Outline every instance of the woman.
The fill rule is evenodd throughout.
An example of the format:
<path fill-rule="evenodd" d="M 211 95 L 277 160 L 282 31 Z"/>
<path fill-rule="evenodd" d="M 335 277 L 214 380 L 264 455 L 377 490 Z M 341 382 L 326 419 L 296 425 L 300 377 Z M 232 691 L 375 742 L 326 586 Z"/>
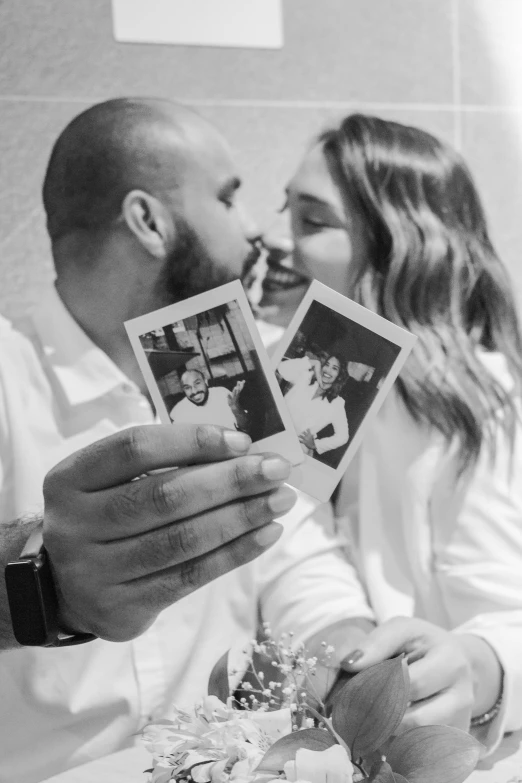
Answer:
<path fill-rule="evenodd" d="M 283 360 L 278 367 L 278 372 L 282 378 L 292 384 L 285 396 L 291 416 L 304 452 L 310 456 L 319 455 L 346 444 L 349 437 L 348 423 L 345 408 L 344 399 L 339 395 L 347 377 L 346 364 L 339 356 L 331 355 L 322 362 L 317 359 L 306 356 L 300 358 Z M 333 427 L 333 434 L 320 436 L 321 431 L 329 426 Z"/>
<path fill-rule="evenodd" d="M 335 509 L 380 625 L 351 657 L 348 667 L 352 672 L 402 651 L 408 655 L 412 691 L 405 726 L 443 722 L 472 728 L 491 752 L 505 731 L 522 728 L 522 454 L 520 396 L 522 343 L 511 282 L 490 241 L 480 200 L 465 162 L 450 146 L 417 129 L 362 115 L 352 115 L 322 135 L 309 151 L 289 185 L 287 194 L 295 245 L 292 261 L 269 268 L 263 305 L 284 307 L 287 299 L 297 302 L 304 291 L 303 277 L 314 277 L 418 336 L 417 343 L 389 397 L 365 437 L 357 459 L 341 483 Z"/>

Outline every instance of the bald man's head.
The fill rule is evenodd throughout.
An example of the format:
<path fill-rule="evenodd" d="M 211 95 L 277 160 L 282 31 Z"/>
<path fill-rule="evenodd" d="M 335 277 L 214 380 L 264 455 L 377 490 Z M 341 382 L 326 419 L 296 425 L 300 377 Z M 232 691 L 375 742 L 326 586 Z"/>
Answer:
<path fill-rule="evenodd" d="M 43 195 L 58 280 L 79 293 L 86 276 L 127 301 L 134 301 L 136 310 L 145 305 L 150 309 L 184 299 L 240 277 L 244 266 L 259 252 L 255 243 L 259 234 L 240 205 L 237 195 L 240 183 L 233 157 L 225 140 L 208 122 L 188 108 L 162 100 L 119 98 L 95 105 L 75 118 L 60 135 L 53 149 L 44 182 Z"/>
<path fill-rule="evenodd" d="M 63 236 L 78 230 L 93 232 L 109 227 L 120 215 L 123 198 L 132 189 L 141 189 L 161 199 L 170 198 L 183 178 L 183 153 L 189 140 L 209 126 L 200 116 L 185 107 L 161 100 L 119 98 L 95 105 L 73 119 L 60 135 L 53 148 L 46 172 L 43 188 L 43 198 L 50 238 L 54 242 Z"/>
<path fill-rule="evenodd" d="M 209 396 L 209 392 L 207 380 L 201 371 L 194 369 L 192 370 L 186 370 L 181 377 L 181 386 L 186 397 L 194 404 L 198 406 L 202 406 L 206 404 Z"/>

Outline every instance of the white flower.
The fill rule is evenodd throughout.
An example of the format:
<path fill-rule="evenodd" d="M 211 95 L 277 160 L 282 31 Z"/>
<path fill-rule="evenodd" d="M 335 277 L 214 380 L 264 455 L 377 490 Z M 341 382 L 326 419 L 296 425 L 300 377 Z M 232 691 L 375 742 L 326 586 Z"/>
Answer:
<path fill-rule="evenodd" d="M 297 751 L 295 761 L 289 761 L 284 766 L 285 778 L 292 783 L 304 781 L 308 783 L 352 783 L 353 775 L 353 768 L 347 752 L 341 745 L 334 745 L 324 751 L 314 751 L 302 748 Z"/>
<path fill-rule="evenodd" d="M 287 708 L 284 709 L 266 712 L 255 711 L 250 713 L 250 719 L 264 734 L 268 738 L 269 746 L 282 737 L 291 733 L 292 729 L 290 710 Z"/>

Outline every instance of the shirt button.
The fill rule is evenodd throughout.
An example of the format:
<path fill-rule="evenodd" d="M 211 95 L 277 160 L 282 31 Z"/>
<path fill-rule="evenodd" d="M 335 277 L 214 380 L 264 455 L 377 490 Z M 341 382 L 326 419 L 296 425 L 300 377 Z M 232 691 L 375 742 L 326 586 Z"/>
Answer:
<path fill-rule="evenodd" d="M 121 388 L 124 394 L 130 394 L 133 392 L 133 388 L 130 384 L 126 383 L 124 383 Z"/>

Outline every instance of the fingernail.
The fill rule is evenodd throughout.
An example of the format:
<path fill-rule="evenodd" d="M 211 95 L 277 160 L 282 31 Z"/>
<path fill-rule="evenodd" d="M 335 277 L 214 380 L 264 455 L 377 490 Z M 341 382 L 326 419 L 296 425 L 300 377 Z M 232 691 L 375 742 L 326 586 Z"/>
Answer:
<path fill-rule="evenodd" d="M 247 451 L 251 444 L 251 440 L 249 436 L 242 432 L 230 430 L 225 430 L 223 433 L 226 444 L 232 451 L 239 453 L 243 453 Z"/>
<path fill-rule="evenodd" d="M 290 487 L 282 486 L 275 492 L 268 497 L 268 504 L 272 512 L 277 513 L 281 513 L 289 511 L 294 505 L 296 498 L 296 494 Z"/>
<path fill-rule="evenodd" d="M 357 649 L 348 654 L 344 661 L 347 665 L 353 665 L 363 657 L 364 653 L 361 649 Z"/>
<path fill-rule="evenodd" d="M 270 546 L 278 540 L 282 533 L 283 528 L 280 524 L 272 523 L 261 528 L 255 532 L 254 539 L 259 546 L 265 548 Z"/>
<path fill-rule="evenodd" d="M 264 477 L 268 480 L 284 480 L 290 475 L 291 466 L 287 461 L 277 457 L 271 457 L 263 460 L 261 464 L 261 469 Z"/>

